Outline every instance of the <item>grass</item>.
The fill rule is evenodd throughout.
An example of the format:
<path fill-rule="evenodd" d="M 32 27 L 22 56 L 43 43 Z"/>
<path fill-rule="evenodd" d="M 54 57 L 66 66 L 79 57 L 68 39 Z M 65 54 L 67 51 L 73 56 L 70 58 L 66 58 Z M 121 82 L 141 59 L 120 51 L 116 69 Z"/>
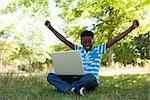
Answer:
<path fill-rule="evenodd" d="M 46 81 L 46 75 L 36 76 L 31 76 L 27 77 L 23 76 L 15 76 L 11 74 L 0 74 L 0 100 L 150 100 L 150 96 L 149 98 L 150 92 L 150 74 L 141 74 L 129 75 L 109 76 L 101 76 L 100 79 L 100 85 L 98 89 L 92 93 L 88 94 L 88 96 L 84 97 L 79 96 L 74 94 L 66 94 L 56 91 L 57 90 Z"/>

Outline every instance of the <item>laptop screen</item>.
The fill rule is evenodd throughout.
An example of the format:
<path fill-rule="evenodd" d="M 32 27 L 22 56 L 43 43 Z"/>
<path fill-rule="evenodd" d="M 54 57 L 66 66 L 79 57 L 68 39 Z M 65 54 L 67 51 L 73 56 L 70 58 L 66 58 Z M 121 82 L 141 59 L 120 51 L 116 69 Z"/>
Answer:
<path fill-rule="evenodd" d="M 82 63 L 82 59 L 79 51 L 78 51 L 72 50 L 74 51 L 68 51 L 60 52 L 52 53 L 52 60 L 55 71 L 56 74 L 59 75 L 84 75 L 84 72 Z"/>

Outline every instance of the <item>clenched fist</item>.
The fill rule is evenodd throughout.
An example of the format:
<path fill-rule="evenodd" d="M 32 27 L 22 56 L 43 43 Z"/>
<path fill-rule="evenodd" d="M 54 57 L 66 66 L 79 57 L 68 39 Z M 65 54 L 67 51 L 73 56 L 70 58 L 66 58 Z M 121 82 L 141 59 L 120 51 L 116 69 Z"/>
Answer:
<path fill-rule="evenodd" d="M 45 22 L 46 27 L 48 27 L 48 29 L 51 25 L 49 21 L 47 19 Z"/>
<path fill-rule="evenodd" d="M 133 28 L 137 28 L 139 25 L 139 24 L 138 20 L 134 20 L 132 26 Z"/>

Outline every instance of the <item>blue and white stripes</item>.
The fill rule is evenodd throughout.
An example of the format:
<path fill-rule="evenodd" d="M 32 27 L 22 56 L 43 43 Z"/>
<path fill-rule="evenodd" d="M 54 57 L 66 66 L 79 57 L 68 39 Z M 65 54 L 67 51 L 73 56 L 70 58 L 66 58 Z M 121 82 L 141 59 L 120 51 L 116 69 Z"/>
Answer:
<path fill-rule="evenodd" d="M 84 48 L 79 46 L 75 45 L 75 50 L 76 50 L 80 51 L 82 58 L 83 65 L 84 69 L 84 73 L 87 74 L 93 74 L 97 79 L 98 81 L 99 77 L 98 79 L 100 65 L 101 63 L 101 55 L 105 53 L 106 51 L 106 44 L 102 44 L 98 46 L 93 46 L 91 50 L 87 52 L 86 52 Z"/>

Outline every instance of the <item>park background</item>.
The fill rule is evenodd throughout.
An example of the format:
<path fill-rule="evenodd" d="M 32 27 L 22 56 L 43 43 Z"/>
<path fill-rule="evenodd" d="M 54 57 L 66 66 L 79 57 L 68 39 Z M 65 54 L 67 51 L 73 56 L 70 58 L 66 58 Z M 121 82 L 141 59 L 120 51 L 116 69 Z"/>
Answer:
<path fill-rule="evenodd" d="M 94 32 L 95 38 L 94 40 L 96 45 L 106 42 L 119 34 L 129 28 L 132 24 L 133 20 L 137 19 L 141 25 L 130 33 L 124 38 L 108 49 L 106 54 L 102 58 L 102 64 L 100 72 L 101 77 L 100 79 L 101 85 L 99 89 L 95 92 L 88 96 L 89 100 L 93 99 L 92 98 L 104 100 L 117 100 L 115 99 L 124 100 L 139 100 L 148 100 L 150 93 L 150 83 L 149 81 L 150 63 L 150 0 L 0 0 L 0 74 L 0 88 L 1 86 L 0 95 L 0 99 L 8 99 L 13 100 L 20 99 L 47 99 L 51 98 L 55 100 L 64 99 L 86 99 L 88 98 L 71 95 L 58 94 L 53 87 L 49 85 L 46 81 L 46 77 L 47 73 L 53 70 L 51 55 L 52 52 L 65 51 L 70 50 L 67 46 L 60 42 L 48 28 L 46 28 L 44 24 L 46 20 L 49 20 L 54 28 L 73 43 L 80 45 L 80 35 L 82 31 L 86 30 L 90 30 Z M 59 95 L 62 95 L 63 97 L 59 99 Z"/>

